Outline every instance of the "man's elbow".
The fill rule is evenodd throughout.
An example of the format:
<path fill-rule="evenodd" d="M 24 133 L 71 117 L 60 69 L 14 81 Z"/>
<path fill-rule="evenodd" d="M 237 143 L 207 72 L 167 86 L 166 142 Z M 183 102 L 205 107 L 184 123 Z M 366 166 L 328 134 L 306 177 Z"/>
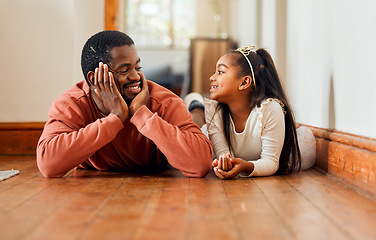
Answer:
<path fill-rule="evenodd" d="M 37 150 L 37 165 L 39 170 L 45 178 L 55 178 L 62 177 L 66 174 L 61 172 L 56 164 L 53 164 L 50 160 L 54 158 L 50 158 L 41 153 Z"/>
<path fill-rule="evenodd" d="M 197 170 L 196 176 L 193 177 L 202 178 L 206 177 L 211 170 L 211 163 L 210 165 L 203 167 L 198 171 Z"/>
<path fill-rule="evenodd" d="M 43 176 L 47 178 L 60 178 L 64 176 L 64 174 L 59 174 L 55 172 L 50 170 L 51 169 L 46 168 L 42 168 L 38 166 L 39 169 Z"/>
<path fill-rule="evenodd" d="M 62 177 L 66 174 L 63 173 L 63 174 L 56 171 L 56 167 L 55 167 L 52 165 L 44 162 L 39 159 L 37 159 L 37 165 L 39 170 L 42 174 L 44 177 L 49 178 L 57 178 Z"/>
<path fill-rule="evenodd" d="M 202 178 L 206 176 L 211 170 L 212 164 L 212 158 L 210 154 L 209 156 L 208 156 L 201 158 L 200 163 L 199 161 L 196 165 L 195 163 L 195 167 L 194 171 L 186 172 L 181 172 L 187 177 Z"/>

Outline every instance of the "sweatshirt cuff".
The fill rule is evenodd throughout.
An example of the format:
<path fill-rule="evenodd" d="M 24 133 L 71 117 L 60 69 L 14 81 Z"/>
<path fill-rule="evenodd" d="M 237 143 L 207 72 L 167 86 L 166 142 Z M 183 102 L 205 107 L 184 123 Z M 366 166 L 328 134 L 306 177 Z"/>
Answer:
<path fill-rule="evenodd" d="M 147 120 L 151 118 L 154 114 L 144 105 L 137 110 L 130 120 L 131 123 L 135 125 L 137 129 L 141 129 L 146 123 Z"/>
<path fill-rule="evenodd" d="M 114 114 L 110 113 L 106 118 L 102 118 L 107 122 L 109 122 L 111 123 L 111 127 L 109 128 L 110 132 L 111 132 L 116 135 L 120 130 L 124 128 L 124 126 L 122 122 L 119 118 L 119 117 Z"/>

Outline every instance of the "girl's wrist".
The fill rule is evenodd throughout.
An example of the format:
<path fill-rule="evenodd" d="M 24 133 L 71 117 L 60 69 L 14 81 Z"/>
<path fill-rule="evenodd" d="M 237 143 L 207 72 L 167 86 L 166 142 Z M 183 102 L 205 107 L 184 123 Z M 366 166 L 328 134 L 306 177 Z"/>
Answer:
<path fill-rule="evenodd" d="M 246 163 L 242 172 L 243 174 L 248 175 L 249 175 L 253 172 L 254 168 L 254 164 L 250 161 L 248 162 L 247 160 Z"/>

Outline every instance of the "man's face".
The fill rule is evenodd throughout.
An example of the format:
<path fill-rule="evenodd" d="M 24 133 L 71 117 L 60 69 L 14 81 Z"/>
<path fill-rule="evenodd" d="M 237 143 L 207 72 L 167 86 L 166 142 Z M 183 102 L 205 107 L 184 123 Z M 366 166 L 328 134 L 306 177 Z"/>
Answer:
<path fill-rule="evenodd" d="M 107 63 L 109 68 L 109 71 L 112 72 L 118 89 L 121 94 L 126 101 L 130 101 L 141 91 L 142 87 L 142 83 L 141 76 L 143 76 L 143 72 L 141 70 L 140 59 L 137 52 L 135 45 L 127 46 L 129 45 L 123 45 L 125 46 L 113 47 L 110 52 L 111 56 L 111 60 Z"/>

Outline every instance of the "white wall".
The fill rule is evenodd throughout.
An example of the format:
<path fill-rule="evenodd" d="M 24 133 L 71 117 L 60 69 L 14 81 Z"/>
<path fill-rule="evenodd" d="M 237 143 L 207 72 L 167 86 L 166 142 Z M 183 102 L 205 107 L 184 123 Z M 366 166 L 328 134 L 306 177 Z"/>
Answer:
<path fill-rule="evenodd" d="M 287 74 L 288 90 L 291 100 L 296 111 L 297 121 L 310 125 L 325 128 L 330 128 L 358 135 L 376 138 L 376 126 L 375 122 L 376 116 L 376 80 L 374 70 L 376 66 L 376 1 L 370 0 L 349 0 L 345 1 L 337 0 L 289 0 L 287 10 Z"/>
<path fill-rule="evenodd" d="M 376 109 L 374 96 L 376 96 L 376 78 L 373 70 L 376 66 L 376 0 L 260 0 L 255 1 L 237 0 L 241 6 L 238 18 L 244 18 L 244 8 L 258 9 L 256 20 L 252 14 L 252 9 L 249 13 L 249 32 L 254 32 L 254 20 L 257 26 L 256 35 L 252 37 L 238 29 L 237 34 L 239 43 L 255 42 L 258 47 L 266 48 L 271 54 L 274 59 L 281 78 L 296 114 L 297 122 L 323 128 L 327 128 L 372 138 L 376 138 Z M 239 29 L 245 29 L 244 21 L 240 21 Z"/>

